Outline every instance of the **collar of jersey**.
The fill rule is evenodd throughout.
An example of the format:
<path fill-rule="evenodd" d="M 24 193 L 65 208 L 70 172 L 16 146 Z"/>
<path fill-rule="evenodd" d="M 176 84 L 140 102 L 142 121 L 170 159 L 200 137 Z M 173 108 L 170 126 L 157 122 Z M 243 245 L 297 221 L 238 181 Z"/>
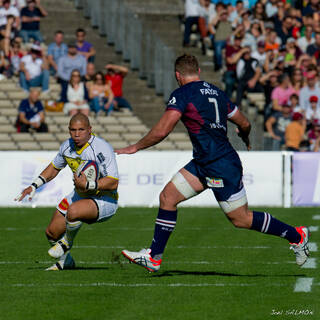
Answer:
<path fill-rule="evenodd" d="M 80 155 L 89 145 L 89 142 L 90 144 L 94 136 L 94 134 L 91 134 L 91 136 L 89 140 L 85 145 L 80 148 L 77 148 L 75 144 L 74 143 L 73 141 L 73 148 L 75 149 L 76 153 Z"/>

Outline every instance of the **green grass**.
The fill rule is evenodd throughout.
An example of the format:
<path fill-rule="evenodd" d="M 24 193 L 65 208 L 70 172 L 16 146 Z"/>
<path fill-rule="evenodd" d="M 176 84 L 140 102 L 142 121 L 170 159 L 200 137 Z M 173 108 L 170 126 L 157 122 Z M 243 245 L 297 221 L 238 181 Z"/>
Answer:
<path fill-rule="evenodd" d="M 72 253 L 77 265 L 77 270 L 45 273 L 44 269 L 53 263 L 47 253 L 49 246 L 43 233 L 52 213 L 52 208 L 28 209 L 24 208 L 1 208 L 0 213 L 0 319 L 8 320 L 23 319 L 85 320 L 106 319 L 213 319 L 220 320 L 320 319 L 320 277 L 318 269 L 302 269 L 295 265 L 293 252 L 288 250 L 288 244 L 285 240 L 251 231 L 235 229 L 224 217 L 220 210 L 207 208 L 180 208 L 177 226 L 169 242 L 160 272 L 150 275 L 145 269 L 128 263 L 120 255 L 121 249 L 138 250 L 149 245 L 152 238 L 157 209 L 139 208 L 120 208 L 112 219 L 100 224 L 84 225 L 77 236 Z M 311 219 L 319 210 L 315 208 L 300 209 L 269 209 L 271 214 L 292 225 L 319 225 L 318 221 Z M 307 293 L 294 293 L 294 288 L 297 278 L 314 277 L 312 291 Z M 311 310 L 314 315 L 286 315 L 293 310 Z M 312 234 L 311 241 L 319 243 L 320 231 Z M 271 315 L 273 310 L 282 311 L 282 315 Z M 312 257 L 318 259 L 319 253 L 313 252 Z"/>

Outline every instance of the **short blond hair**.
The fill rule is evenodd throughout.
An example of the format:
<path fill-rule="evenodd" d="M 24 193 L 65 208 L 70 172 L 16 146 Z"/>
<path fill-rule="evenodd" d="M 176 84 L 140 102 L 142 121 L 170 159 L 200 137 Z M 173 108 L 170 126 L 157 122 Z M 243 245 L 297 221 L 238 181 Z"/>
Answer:
<path fill-rule="evenodd" d="M 178 57 L 175 62 L 175 71 L 180 73 L 180 74 L 184 76 L 197 75 L 199 71 L 199 65 L 198 61 L 196 57 L 192 55 L 185 54 L 183 55 Z"/>

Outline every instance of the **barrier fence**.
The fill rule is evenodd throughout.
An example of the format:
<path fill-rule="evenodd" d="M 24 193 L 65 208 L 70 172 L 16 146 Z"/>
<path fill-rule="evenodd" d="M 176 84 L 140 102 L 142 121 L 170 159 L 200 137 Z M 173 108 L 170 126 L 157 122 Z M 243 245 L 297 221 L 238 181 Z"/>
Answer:
<path fill-rule="evenodd" d="M 139 71 L 139 76 L 147 81 L 148 86 L 155 87 L 156 93 L 164 96 L 164 100 L 167 101 L 171 92 L 177 87 L 172 68 L 174 64 L 175 56 L 174 50 L 168 46 L 151 30 L 145 27 L 137 14 L 133 12 L 131 8 L 127 7 L 123 0 L 74 0 L 75 6 L 83 11 L 83 15 L 91 20 L 91 25 L 99 29 L 99 34 L 106 37 L 107 44 L 113 44 L 117 53 L 122 53 L 124 61 L 130 61 L 130 67 Z"/>
<path fill-rule="evenodd" d="M 244 168 L 243 182 L 247 192 L 248 201 L 251 206 L 275 206 L 280 207 L 303 206 L 318 206 L 320 202 L 320 153 L 262 152 L 239 152 Z M 120 176 L 119 193 L 119 206 L 158 206 L 159 194 L 163 187 L 179 169 L 189 162 L 192 157 L 191 152 L 150 151 L 129 155 L 121 155 L 117 157 Z M 56 152 L 28 152 L 16 151 L 14 152 L 0 152 L 0 163 L 2 170 L 0 201 L 0 206 L 17 206 L 13 199 L 20 191 L 31 183 L 55 156 Z M 26 201 L 21 205 L 28 206 L 54 206 L 66 195 L 73 190 L 72 174 L 70 169 L 66 168 L 60 172 L 56 178 L 39 189 L 32 203 Z M 211 191 L 207 190 L 201 194 L 185 202 L 183 206 L 218 206 Z"/>

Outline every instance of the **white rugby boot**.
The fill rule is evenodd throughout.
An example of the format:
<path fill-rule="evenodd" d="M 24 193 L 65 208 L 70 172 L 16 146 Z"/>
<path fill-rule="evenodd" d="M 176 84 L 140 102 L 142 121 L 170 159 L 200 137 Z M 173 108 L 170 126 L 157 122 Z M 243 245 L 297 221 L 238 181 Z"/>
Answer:
<path fill-rule="evenodd" d="M 151 250 L 150 248 L 146 249 L 143 249 L 138 252 L 132 252 L 127 250 L 123 250 L 122 253 L 129 261 L 139 265 L 145 268 L 150 272 L 154 272 L 159 271 L 162 260 L 161 259 L 157 260 L 153 259 L 150 254 Z"/>
<path fill-rule="evenodd" d="M 294 252 L 296 256 L 296 263 L 300 266 L 302 266 L 307 260 L 309 256 L 309 249 L 308 245 L 309 237 L 309 231 L 307 227 L 303 226 L 299 227 L 296 227 L 297 232 L 301 235 L 301 241 L 298 243 L 290 243 L 290 247 Z"/>
<path fill-rule="evenodd" d="M 67 251 L 71 249 L 71 246 L 65 238 L 66 237 L 64 237 L 57 241 L 55 245 L 51 247 L 48 251 L 48 254 L 52 257 L 57 259 L 58 258 L 62 257 Z"/>
<path fill-rule="evenodd" d="M 44 270 L 49 271 L 55 271 L 66 270 L 75 269 L 75 262 L 69 252 L 68 253 L 61 257 L 62 258 L 50 267 Z"/>

